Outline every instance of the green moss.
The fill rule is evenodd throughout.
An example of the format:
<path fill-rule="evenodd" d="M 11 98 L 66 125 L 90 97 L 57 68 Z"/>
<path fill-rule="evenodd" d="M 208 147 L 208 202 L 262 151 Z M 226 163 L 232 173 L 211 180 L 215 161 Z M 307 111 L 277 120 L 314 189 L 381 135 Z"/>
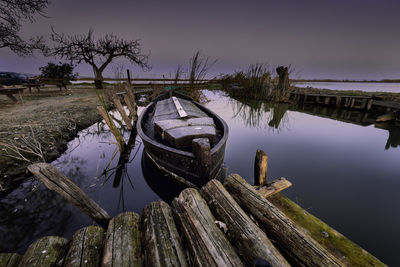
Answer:
<path fill-rule="evenodd" d="M 386 266 L 386 265 L 356 244 L 351 241 L 325 223 L 312 215 L 290 200 L 281 194 L 278 194 L 267 199 L 270 201 L 298 225 L 304 229 L 318 242 L 322 245 L 334 255 L 346 263 L 350 266 Z"/>

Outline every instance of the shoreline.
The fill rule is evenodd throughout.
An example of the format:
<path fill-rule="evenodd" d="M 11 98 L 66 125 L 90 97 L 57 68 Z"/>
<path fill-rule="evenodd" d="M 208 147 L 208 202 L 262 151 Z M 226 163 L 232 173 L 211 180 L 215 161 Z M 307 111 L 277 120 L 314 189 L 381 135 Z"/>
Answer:
<path fill-rule="evenodd" d="M 21 103 L 15 104 L 2 98 L 0 100 L 1 107 L 0 128 L 0 195 L 6 195 L 28 177 L 26 168 L 29 164 L 40 161 L 50 162 L 58 158 L 67 148 L 68 142 L 72 140 L 77 136 L 78 132 L 92 125 L 97 122 L 101 121 L 101 117 L 95 108 L 98 104 L 98 98 L 95 89 L 70 86 L 68 90 L 59 91 L 58 88 L 46 88 L 38 92 L 35 89 L 31 94 L 27 93 L 21 95 L 22 99 Z M 21 153 L 25 159 L 10 150 L 18 147 L 21 149 L 27 147 L 27 143 L 32 145 L 33 150 L 38 154 L 30 153 Z"/>

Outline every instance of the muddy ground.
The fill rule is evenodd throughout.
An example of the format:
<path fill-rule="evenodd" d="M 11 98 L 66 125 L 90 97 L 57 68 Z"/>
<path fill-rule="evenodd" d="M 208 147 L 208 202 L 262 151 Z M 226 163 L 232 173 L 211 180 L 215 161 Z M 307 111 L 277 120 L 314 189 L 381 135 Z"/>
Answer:
<path fill-rule="evenodd" d="M 0 194 L 7 192 L 7 191 L 26 177 L 26 168 L 30 163 L 44 161 L 49 162 L 55 159 L 66 150 L 68 141 L 72 140 L 76 135 L 78 131 L 88 127 L 101 119 L 101 118 L 95 107 L 100 103 L 97 95 L 98 91 L 88 86 L 74 86 L 62 91 L 54 87 L 44 88 L 38 93 L 35 89 L 30 94 L 27 89 L 21 96 L 22 101 L 16 104 L 4 95 L 0 95 Z"/>

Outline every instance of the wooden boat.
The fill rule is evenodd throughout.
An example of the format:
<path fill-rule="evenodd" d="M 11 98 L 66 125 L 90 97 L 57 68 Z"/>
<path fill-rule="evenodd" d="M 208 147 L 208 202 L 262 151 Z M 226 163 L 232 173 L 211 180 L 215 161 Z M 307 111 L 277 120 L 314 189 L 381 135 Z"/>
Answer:
<path fill-rule="evenodd" d="M 161 95 L 148 105 L 138 118 L 137 125 L 137 130 L 144 143 L 144 152 L 149 159 L 156 165 L 159 170 L 180 181 L 184 180 L 189 185 L 201 186 L 211 179 L 218 178 L 222 164 L 224 159 L 225 147 L 228 136 L 228 126 L 218 115 L 193 100 L 190 97 L 174 92 Z"/>

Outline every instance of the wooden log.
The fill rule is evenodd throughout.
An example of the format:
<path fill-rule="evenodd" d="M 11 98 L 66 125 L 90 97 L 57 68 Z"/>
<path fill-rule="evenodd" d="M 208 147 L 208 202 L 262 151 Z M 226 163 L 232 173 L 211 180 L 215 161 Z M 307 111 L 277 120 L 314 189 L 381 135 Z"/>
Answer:
<path fill-rule="evenodd" d="M 245 211 L 253 216 L 271 239 L 275 241 L 277 246 L 291 264 L 298 266 L 344 266 L 341 262 L 330 254 L 330 253 L 307 234 L 304 230 L 295 224 L 278 209 L 256 191 L 242 178 L 236 174 L 231 174 L 225 181 L 225 186 L 233 197 Z"/>
<path fill-rule="evenodd" d="M 64 257 L 68 247 L 68 240 L 64 238 L 55 236 L 47 236 L 42 238 L 41 238 L 30 245 L 21 260 L 19 267 L 31 267 L 35 266 L 39 267 L 54 266 L 62 266 Z"/>
<path fill-rule="evenodd" d="M 91 199 L 77 186 L 64 175 L 56 168 L 50 164 L 46 163 L 36 163 L 28 166 L 28 170 L 32 173 L 45 184 L 47 188 L 54 191 L 58 193 L 102 226 L 106 226 L 111 217 L 105 211 L 96 203 Z"/>
<path fill-rule="evenodd" d="M 257 190 L 257 192 L 265 198 L 267 198 L 291 186 L 293 184 L 289 181 L 285 179 L 287 178 L 282 177 L 274 181 L 263 186 L 253 186 L 253 188 Z"/>
<path fill-rule="evenodd" d="M 116 266 L 127 267 L 142 266 L 141 255 L 141 243 L 139 226 L 140 228 L 140 219 L 139 215 L 133 212 L 126 212 L 116 216 L 110 221 L 105 238 L 102 263 L 102 266 L 107 267 Z"/>
<path fill-rule="evenodd" d="M 238 250 L 238 252 L 247 266 L 252 266 L 257 259 L 261 259 L 267 261 L 270 266 L 290 266 L 284 258 L 271 242 L 266 235 L 249 217 L 226 190 L 220 182 L 216 180 L 211 180 L 201 189 L 201 193 L 207 201 L 210 208 L 217 219 L 225 224 L 227 229 L 226 234 L 229 240 Z"/>
<path fill-rule="evenodd" d="M 215 224 L 215 220 L 207 204 L 196 189 L 189 188 L 182 191 L 178 198 L 175 198 L 172 203 L 174 214 L 184 235 L 194 266 L 244 266 L 236 252 L 223 233 Z"/>
<path fill-rule="evenodd" d="M 22 256 L 16 253 L 0 253 L 0 266 L 5 267 L 14 267 L 18 266 L 18 265 L 21 260 Z"/>
<path fill-rule="evenodd" d="M 142 234 L 145 265 L 148 266 L 188 266 L 183 249 L 181 245 L 181 241 L 173 217 L 171 207 L 166 203 L 162 201 L 157 201 L 149 204 L 143 209 L 141 225 L 143 230 Z"/>
<path fill-rule="evenodd" d="M 254 167 L 254 184 L 257 185 L 265 185 L 267 182 L 267 168 L 268 158 L 266 154 L 263 150 L 257 150 L 256 153 Z"/>
<path fill-rule="evenodd" d="M 101 106 L 97 106 L 97 108 L 99 112 L 103 118 L 110 130 L 114 136 L 119 146 L 121 153 L 124 149 L 125 145 L 125 143 L 122 136 L 118 131 L 117 128 L 114 123 L 110 116 L 108 114 L 106 110 Z"/>
<path fill-rule="evenodd" d="M 65 267 L 94 266 L 92 267 L 99 266 L 100 262 L 100 256 L 102 251 L 102 247 L 104 232 L 103 228 L 96 226 L 90 226 L 81 229 L 76 232 L 73 236 L 71 244 L 63 265 Z"/>
<path fill-rule="evenodd" d="M 192 140 L 192 146 L 193 152 L 199 164 L 200 168 L 200 176 L 206 181 L 208 181 L 211 177 L 210 178 L 211 166 L 211 154 L 210 152 L 211 148 L 210 143 L 208 138 L 196 138 Z"/>
<path fill-rule="evenodd" d="M 132 130 L 132 124 L 130 119 L 126 113 L 119 99 L 118 98 L 114 98 L 113 101 L 115 105 L 116 108 L 120 114 L 124 122 L 128 129 L 128 130 Z"/>

